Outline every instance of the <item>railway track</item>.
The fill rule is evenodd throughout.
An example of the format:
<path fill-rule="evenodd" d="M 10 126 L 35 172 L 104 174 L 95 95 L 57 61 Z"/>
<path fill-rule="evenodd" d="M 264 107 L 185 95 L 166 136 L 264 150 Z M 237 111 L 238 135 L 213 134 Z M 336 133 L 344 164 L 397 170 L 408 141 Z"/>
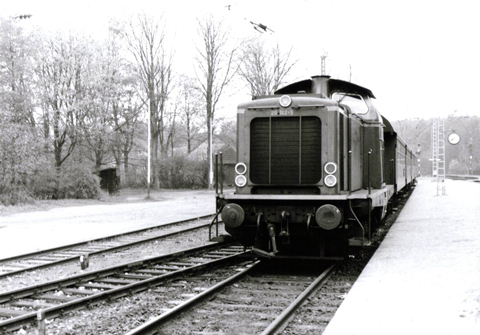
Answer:
<path fill-rule="evenodd" d="M 0 294 L 0 314 L 12 318 L 0 323 L 0 331 L 17 329 L 22 325 L 34 321 L 38 308 L 43 308 L 43 312 L 49 321 L 49 330 L 65 330 L 66 324 L 75 325 L 76 333 L 88 333 L 109 334 L 181 334 L 187 333 L 198 334 L 319 334 L 323 331 L 355 281 L 364 264 L 354 259 L 349 261 L 350 265 L 334 272 L 332 266 L 319 276 L 292 275 L 270 270 L 256 270 L 265 263 L 253 259 L 253 254 L 242 252 L 244 248 L 237 246 L 216 250 L 212 244 L 206 248 L 197 248 L 174 254 L 143 261 L 80 276 L 44 285 L 13 291 L 8 294 Z M 114 320 L 121 320 L 122 325 L 111 327 L 112 312 L 116 315 Z M 75 310 L 93 306 L 78 316 Z M 96 321 L 93 325 L 84 323 L 94 317 Z M 123 297 L 113 304 L 104 302 Z M 226 266 L 227 260 L 235 263 Z M 33 334 L 32 330 L 27 329 L 27 334 Z M 212 269 L 213 264 L 218 265 L 217 269 Z M 101 305 L 100 309 L 96 308 L 97 303 Z M 141 322 L 146 323 L 135 328 Z M 247 259 L 240 257 L 249 255 Z M 157 274 L 161 278 L 154 279 Z M 18 313 L 20 318 L 13 316 Z"/>
<path fill-rule="evenodd" d="M 259 264 L 258 260 L 254 265 L 235 274 L 199 294 L 156 317 L 127 333 L 126 335 L 168 334 L 180 334 L 184 333 L 203 334 L 275 334 L 287 325 L 295 313 L 328 279 L 334 270 L 334 265 L 330 266 L 317 277 L 310 277 L 286 275 L 271 275 L 249 274 Z M 214 298 L 190 311 L 191 307 L 200 300 L 214 294 Z M 180 314 L 188 310 L 188 315 Z M 172 321 L 168 321 L 175 317 Z"/>
<path fill-rule="evenodd" d="M 140 229 L 125 233 L 113 235 L 83 242 L 63 246 L 31 253 L 17 256 L 0 259 L 0 278 L 20 274 L 26 272 L 79 260 L 80 256 L 87 257 L 112 252 L 150 242 L 171 237 L 180 234 L 208 227 L 209 225 L 209 219 L 214 215 L 203 216 L 203 217 L 164 224 L 159 226 Z M 188 225 L 186 228 L 180 229 L 182 225 Z M 176 228 L 176 231 L 171 231 L 172 226 Z M 200 223 L 194 224 L 200 220 Z"/>
<path fill-rule="evenodd" d="M 289 335 L 298 334 L 309 335 L 315 335 L 323 333 L 323 332 L 348 293 L 358 276 L 345 275 L 337 271 L 331 277 L 328 282 L 309 298 L 307 302 L 298 308 L 292 316 L 290 320 L 278 334 Z"/>
<path fill-rule="evenodd" d="M 231 280 L 223 286 L 217 285 L 222 291 L 218 293 L 216 287 L 212 287 L 212 291 L 202 294 L 215 296 L 194 309 L 191 302 L 183 306 L 177 305 L 174 310 L 168 310 L 126 334 L 130 335 L 163 334 L 180 334 L 189 333 L 198 335 L 227 334 L 282 334 L 286 335 L 301 334 L 321 334 L 325 329 L 370 258 L 395 220 L 398 212 L 388 220 L 388 222 L 373 238 L 372 246 L 358 249 L 336 270 L 328 269 L 317 278 L 307 278 L 299 276 L 265 275 L 247 273 L 241 281 L 237 278 Z M 403 208 L 406 198 L 399 201 L 399 209 Z"/>
<path fill-rule="evenodd" d="M 131 332 L 127 334 L 152 334 L 156 332 L 174 334 L 194 333 L 199 334 L 243 333 L 248 334 L 318 334 L 322 332 L 343 300 L 367 261 L 360 260 L 360 253 L 374 253 L 374 247 L 365 248 L 357 255 L 348 261 L 354 267 L 344 267 L 335 273 L 321 288 L 317 289 L 319 284 L 311 284 L 319 278 L 253 273 L 260 265 L 258 261 L 240 257 L 249 254 L 242 252 L 244 248 L 237 246 L 218 251 L 213 249 L 227 244 L 213 244 L 207 246 L 127 264 L 65 279 L 0 294 L 0 333 L 18 328 L 35 321 L 38 309 L 42 309 L 45 316 L 49 321 L 49 327 L 62 332 L 66 322 L 74 326 L 78 333 L 92 333 L 92 318 L 96 319 L 93 333 L 103 334 Z M 125 305 L 129 313 L 117 315 L 113 320 L 121 320 L 119 328 L 111 327 L 113 313 Z M 136 311 L 136 304 L 130 304 L 129 300 L 140 301 L 142 305 L 149 299 L 153 300 Z M 215 264 L 221 268 L 216 272 L 210 271 L 209 267 Z M 303 292 L 309 287 L 315 287 L 313 295 Z M 115 300 L 114 305 L 104 302 L 121 297 L 125 299 Z M 102 308 L 85 309 L 83 308 L 100 304 Z M 236 263 L 228 269 L 224 264 L 231 261 Z M 131 330 L 142 322 L 146 322 L 144 326 Z M 77 308 L 84 311 L 81 316 L 76 313 Z M 27 333 L 32 335 L 34 330 L 27 328 Z M 321 274 L 325 280 L 330 274 Z"/>
<path fill-rule="evenodd" d="M 250 253 L 244 252 L 242 247 L 225 243 L 217 243 L 171 254 L 147 259 L 104 269 L 97 271 L 3 293 L 0 294 L 0 332 L 13 331 L 36 320 L 39 309 L 46 319 L 50 319 L 68 312 L 73 311 L 97 304 L 106 300 L 111 300 L 143 291 L 188 274 L 216 266 L 222 266 L 227 263 L 236 261 Z"/>

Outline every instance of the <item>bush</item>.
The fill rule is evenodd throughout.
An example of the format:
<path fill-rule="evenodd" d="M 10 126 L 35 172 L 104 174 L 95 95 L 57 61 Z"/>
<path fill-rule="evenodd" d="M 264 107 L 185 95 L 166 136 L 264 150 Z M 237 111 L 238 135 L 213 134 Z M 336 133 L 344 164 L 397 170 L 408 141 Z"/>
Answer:
<path fill-rule="evenodd" d="M 38 166 L 42 164 L 42 141 L 35 138 L 35 134 L 32 128 L 28 126 L 0 119 L 0 203 L 7 205 L 15 205 L 21 203 L 29 203 L 34 200 L 28 186 L 29 182 L 29 174 Z"/>
<path fill-rule="evenodd" d="M 101 192 L 100 189 L 100 177 L 92 173 L 90 169 L 82 166 L 69 166 L 62 170 L 60 174 L 60 186 L 58 192 L 59 198 L 74 199 L 98 199 Z"/>
<path fill-rule="evenodd" d="M 52 199 L 56 191 L 57 185 L 57 178 L 55 168 L 46 165 L 39 169 L 35 170 L 30 179 L 30 183 L 29 187 L 32 193 L 35 198 L 45 200 Z"/>
<path fill-rule="evenodd" d="M 34 198 L 23 188 L 18 188 L 16 189 L 11 189 L 7 190 L 3 189 L 0 192 L 0 203 L 6 206 L 22 204 L 34 203 Z"/>
<path fill-rule="evenodd" d="M 147 184 L 147 173 L 145 169 L 143 169 L 133 166 L 131 166 L 129 171 L 125 173 L 125 178 L 121 178 L 120 181 L 121 188 L 146 188 Z"/>
<path fill-rule="evenodd" d="M 165 188 L 192 188 L 190 189 L 199 188 L 203 188 L 208 186 L 207 180 L 208 172 L 208 162 L 204 161 L 192 161 L 181 156 L 176 157 L 170 157 L 161 161 L 159 164 L 159 173 L 160 187 Z"/>
<path fill-rule="evenodd" d="M 41 169 L 37 169 L 30 178 L 29 188 L 35 198 L 40 199 L 97 199 L 100 195 L 100 178 L 91 172 L 90 168 L 85 166 L 71 164 L 63 166 L 58 177 L 55 168 L 50 166 L 45 166 Z"/>

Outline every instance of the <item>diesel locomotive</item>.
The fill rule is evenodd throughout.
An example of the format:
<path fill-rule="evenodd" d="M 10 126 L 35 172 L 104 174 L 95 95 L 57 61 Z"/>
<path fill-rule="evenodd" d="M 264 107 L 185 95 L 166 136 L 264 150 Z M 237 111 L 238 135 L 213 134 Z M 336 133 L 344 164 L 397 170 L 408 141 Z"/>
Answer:
<path fill-rule="evenodd" d="M 368 244 L 373 231 L 391 208 L 400 192 L 413 185 L 417 172 L 417 160 L 414 153 L 399 137 L 388 120 L 381 115 L 372 102 L 375 97 L 370 90 L 350 82 L 334 79 L 327 76 L 315 76 L 309 79 L 290 84 L 267 96 L 256 96 L 250 101 L 239 105 L 237 111 L 237 163 L 235 167 L 235 189 L 231 193 L 216 190 L 217 215 L 221 215 L 226 231 L 257 254 L 268 257 L 283 257 L 300 256 L 324 259 L 341 259 L 347 257 L 348 247 Z"/>

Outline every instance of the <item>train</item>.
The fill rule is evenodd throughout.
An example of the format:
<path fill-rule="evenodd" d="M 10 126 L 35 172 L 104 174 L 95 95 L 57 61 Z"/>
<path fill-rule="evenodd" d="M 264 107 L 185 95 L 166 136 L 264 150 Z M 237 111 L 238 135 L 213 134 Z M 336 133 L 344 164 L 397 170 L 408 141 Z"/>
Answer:
<path fill-rule="evenodd" d="M 418 171 L 416 155 L 398 135 L 388 120 L 381 115 L 373 103 L 374 96 L 371 90 L 347 81 L 332 78 L 328 76 L 314 76 L 308 79 L 295 82 L 277 90 L 272 95 L 254 96 L 252 100 L 238 105 L 237 114 L 236 155 L 234 190 L 227 192 L 217 188 L 216 197 L 217 214 L 223 222 L 228 233 L 246 247 L 262 257 L 300 257 L 333 260 L 346 259 L 351 247 L 368 245 L 376 228 L 396 204 L 400 195 L 414 186 Z M 221 175 L 223 171 L 216 158 L 216 175 Z M 216 177 L 217 185 L 223 181 Z"/>

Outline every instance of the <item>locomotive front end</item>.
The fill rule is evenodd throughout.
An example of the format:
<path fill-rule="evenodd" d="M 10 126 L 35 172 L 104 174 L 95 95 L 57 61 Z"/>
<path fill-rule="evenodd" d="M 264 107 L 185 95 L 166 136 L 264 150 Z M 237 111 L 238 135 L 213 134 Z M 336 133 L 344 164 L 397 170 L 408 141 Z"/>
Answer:
<path fill-rule="evenodd" d="M 344 131 L 346 126 L 344 111 L 335 102 L 321 94 L 304 94 L 300 93 L 279 95 L 257 98 L 250 102 L 239 105 L 237 115 L 237 163 L 235 167 L 235 193 L 225 194 L 220 205 L 222 219 L 228 232 L 246 246 L 252 246 L 255 252 L 269 256 L 292 255 L 302 255 L 326 258 L 343 258 L 345 243 L 338 243 L 346 239 L 344 228 L 344 203 L 336 197 L 343 192 L 346 171 L 343 162 L 345 154 Z"/>
<path fill-rule="evenodd" d="M 412 155 L 405 145 L 399 147 L 396 133 L 383 118 L 373 104 L 374 95 L 370 90 L 352 83 L 323 76 L 318 76 L 293 83 L 277 91 L 271 96 L 254 97 L 252 101 L 239 105 L 237 112 L 237 161 L 234 193 L 217 195 L 217 214 L 221 213 L 227 231 L 246 246 L 251 246 L 256 253 L 270 257 L 285 256 L 305 256 L 326 259 L 341 259 L 346 257 L 348 246 L 359 246 L 369 244 L 374 230 L 384 219 L 395 195 L 406 185 L 411 185 L 414 178 L 406 176 L 411 170 L 403 157 L 412 159 Z"/>

